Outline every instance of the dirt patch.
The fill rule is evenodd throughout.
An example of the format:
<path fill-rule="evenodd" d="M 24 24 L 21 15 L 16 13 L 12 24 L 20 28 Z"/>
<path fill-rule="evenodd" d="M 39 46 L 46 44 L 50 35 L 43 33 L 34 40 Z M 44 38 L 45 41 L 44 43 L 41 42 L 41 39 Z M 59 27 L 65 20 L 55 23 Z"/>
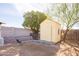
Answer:
<path fill-rule="evenodd" d="M 50 45 L 46 44 L 48 45 L 44 44 L 46 45 L 39 43 L 41 44 L 33 42 L 32 42 L 28 41 L 30 42 L 25 42 L 21 44 L 16 44 L 18 43 L 14 44 L 7 44 L 2 47 L 0 47 L 0 55 L 3 56 L 52 56 L 56 55 L 56 51 L 57 52 L 59 48 L 55 45 Z"/>

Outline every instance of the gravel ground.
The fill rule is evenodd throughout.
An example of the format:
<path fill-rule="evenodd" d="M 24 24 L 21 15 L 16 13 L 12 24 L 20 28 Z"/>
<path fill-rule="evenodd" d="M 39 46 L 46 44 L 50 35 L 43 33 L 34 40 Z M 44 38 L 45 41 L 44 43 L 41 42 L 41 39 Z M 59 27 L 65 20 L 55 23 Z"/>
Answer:
<path fill-rule="evenodd" d="M 35 40 L 28 40 L 30 41 L 25 41 L 20 44 L 16 43 L 14 44 L 12 43 L 6 44 L 2 47 L 0 47 L 0 56 L 52 56 L 56 55 L 57 50 L 58 52 L 59 46 L 55 45 L 51 43 L 46 42 L 38 40 L 39 41 Z"/>

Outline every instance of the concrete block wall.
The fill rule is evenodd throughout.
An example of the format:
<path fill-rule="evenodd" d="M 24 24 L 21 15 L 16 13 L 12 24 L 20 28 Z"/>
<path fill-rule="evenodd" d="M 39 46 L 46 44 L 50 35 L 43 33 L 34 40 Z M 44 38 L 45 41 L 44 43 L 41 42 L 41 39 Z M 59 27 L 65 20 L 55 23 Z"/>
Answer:
<path fill-rule="evenodd" d="M 18 28 L 10 27 L 2 27 L 1 30 L 1 34 L 4 39 L 5 43 L 12 43 L 16 42 L 16 39 L 18 39 L 22 41 L 29 40 L 32 38 L 29 36 L 31 32 L 31 30 L 29 29 Z"/>

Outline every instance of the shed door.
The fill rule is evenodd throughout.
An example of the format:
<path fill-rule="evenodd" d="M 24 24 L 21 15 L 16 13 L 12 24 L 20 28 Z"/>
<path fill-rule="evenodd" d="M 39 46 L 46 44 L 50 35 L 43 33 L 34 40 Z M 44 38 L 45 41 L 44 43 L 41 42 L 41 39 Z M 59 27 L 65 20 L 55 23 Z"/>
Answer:
<path fill-rule="evenodd" d="M 44 26 L 42 25 L 40 29 L 41 31 L 40 32 L 41 36 L 41 40 L 51 41 L 52 39 L 51 40 L 52 36 L 51 38 L 52 31 L 51 33 L 52 28 L 51 30 L 51 24 L 49 22 L 48 24 L 44 24 Z"/>

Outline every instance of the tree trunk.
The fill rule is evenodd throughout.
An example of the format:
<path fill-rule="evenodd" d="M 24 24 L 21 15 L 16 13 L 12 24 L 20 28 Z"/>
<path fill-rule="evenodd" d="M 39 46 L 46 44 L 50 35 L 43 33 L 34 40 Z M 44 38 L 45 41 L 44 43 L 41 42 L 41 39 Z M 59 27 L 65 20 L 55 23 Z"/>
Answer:
<path fill-rule="evenodd" d="M 63 41 L 67 40 L 66 39 L 67 34 L 69 30 L 70 29 L 66 29 L 64 34 Z"/>
<path fill-rule="evenodd" d="M 37 32 L 33 32 L 31 35 L 34 40 L 39 40 L 39 33 Z"/>
<path fill-rule="evenodd" d="M 64 32 L 63 38 L 61 38 L 61 40 L 55 44 L 61 43 L 61 42 L 66 40 L 67 32 L 68 34 L 69 29 L 66 29 Z"/>

